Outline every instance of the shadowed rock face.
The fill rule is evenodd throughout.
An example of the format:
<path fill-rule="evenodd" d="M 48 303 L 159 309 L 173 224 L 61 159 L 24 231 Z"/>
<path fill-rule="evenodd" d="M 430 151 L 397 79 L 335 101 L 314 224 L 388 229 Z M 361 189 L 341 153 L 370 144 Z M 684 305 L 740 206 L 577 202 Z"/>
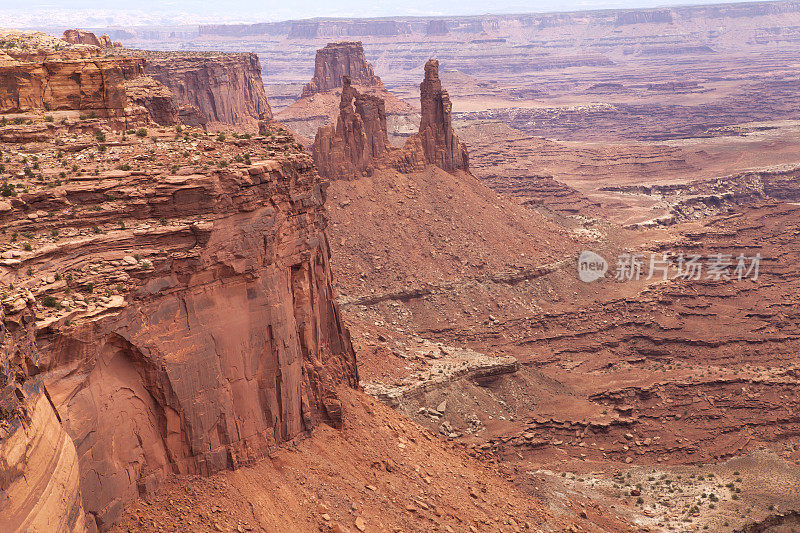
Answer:
<path fill-rule="evenodd" d="M 164 126 L 177 124 L 179 120 L 179 110 L 171 91 L 163 85 L 148 76 L 140 76 L 130 80 L 126 80 L 125 85 L 127 96 L 130 101 L 147 109 L 152 120 L 157 124 Z"/>
<path fill-rule="evenodd" d="M 145 73 L 168 87 L 173 93 L 179 104 L 193 106 L 200 110 L 210 122 L 241 125 L 251 125 L 256 128 L 258 119 L 264 117 L 271 120 L 272 114 L 265 92 L 261 76 L 261 67 L 257 54 L 226 54 L 210 56 L 177 54 L 160 54 L 156 52 L 145 53 L 146 61 Z"/>
<path fill-rule="evenodd" d="M 128 501 L 154 489 L 168 473 L 204 474 L 248 464 L 322 422 L 340 426 L 343 414 L 335 387 L 358 384 L 354 353 L 334 299 L 320 180 L 307 155 L 292 152 L 222 170 L 168 176 L 155 169 L 140 174 L 108 170 L 101 179 L 13 197 L 15 209 L 0 209 L 0 225 L 7 228 L 22 225 L 37 234 L 59 226 L 63 235 L 89 223 L 104 226 L 100 205 L 108 192 L 121 202 L 107 222 L 126 220 L 127 227 L 95 235 L 96 239 L 68 238 L 50 250 L 38 249 L 22 260 L 4 259 L 0 275 L 4 287 L 14 278 L 15 294 L 3 295 L 0 340 L 0 383 L 3 387 L 0 428 L 0 485 L 34 503 L 54 494 L 60 504 L 48 506 L 47 514 L 37 505 L 15 507 L 9 532 L 28 524 L 46 524 L 52 531 L 81 530 L 83 522 L 107 530 Z M 292 142 L 278 134 L 268 141 L 252 141 L 242 147 L 217 143 L 227 157 L 249 153 L 264 158 Z M 93 294 L 98 304 L 49 307 L 41 303 L 45 295 L 57 302 L 78 292 Z M 23 278 L 29 269 L 39 275 L 49 270 L 59 272 L 59 280 L 47 287 Z M 132 162 L 143 150 L 134 145 L 120 147 L 114 159 Z M 68 218 L 63 211 L 75 211 L 78 204 L 99 219 Z M 29 452 L 22 460 L 7 451 L 5 437 Z M 27 214 L 47 207 L 52 216 L 29 219 Z M 108 256 L 129 248 L 132 255 L 108 262 Z M 145 222 L 156 217 L 165 224 L 153 229 Z M 66 292 L 64 283 L 74 284 L 75 290 Z M 163 143 L 182 143 L 169 137 Z M 172 153 L 166 149 L 156 160 Z"/>
<path fill-rule="evenodd" d="M 328 177 L 358 176 L 372 171 L 375 163 L 386 154 L 390 147 L 387 136 L 386 117 L 383 100 L 375 96 L 360 94 L 351 84 L 350 77 L 344 76 L 339 116 L 336 125 L 326 126 L 319 129 L 312 148 L 315 163 L 321 175 Z"/>
<path fill-rule="evenodd" d="M 461 170 L 468 170 L 468 158 L 466 146 L 459 139 L 453 131 L 451 115 L 452 105 L 447 91 L 443 89 L 438 73 L 439 61 L 431 59 L 425 64 L 425 78 L 420 85 L 421 119 L 418 137 L 423 149 L 426 161 L 448 171 Z"/>
<path fill-rule="evenodd" d="M 362 42 L 339 42 L 330 43 L 323 48 L 318 50 L 315 61 L 315 74 L 311 81 L 304 87 L 302 96 L 308 96 L 316 93 L 328 91 L 342 86 L 342 77 L 347 76 L 353 84 L 364 87 L 383 86 L 380 78 L 374 74 L 372 66 L 365 59 Z"/>

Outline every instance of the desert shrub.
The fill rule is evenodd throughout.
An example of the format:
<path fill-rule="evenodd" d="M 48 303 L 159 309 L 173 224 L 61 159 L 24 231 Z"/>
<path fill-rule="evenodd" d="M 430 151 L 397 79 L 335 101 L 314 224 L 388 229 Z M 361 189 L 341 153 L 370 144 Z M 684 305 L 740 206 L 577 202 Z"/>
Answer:
<path fill-rule="evenodd" d="M 51 295 L 46 295 L 42 297 L 41 302 L 45 307 L 56 308 L 61 308 L 61 304 L 56 298 Z"/>

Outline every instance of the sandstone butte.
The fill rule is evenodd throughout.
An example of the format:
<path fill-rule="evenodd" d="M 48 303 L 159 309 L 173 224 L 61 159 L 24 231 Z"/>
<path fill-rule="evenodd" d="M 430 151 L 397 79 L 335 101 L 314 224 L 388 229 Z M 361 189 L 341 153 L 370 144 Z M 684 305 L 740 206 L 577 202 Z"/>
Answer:
<path fill-rule="evenodd" d="M 2 112 L 16 118 L 0 123 L 0 141 L 13 182 L 5 181 L 0 210 L 2 237 L 0 329 L 0 443 L 1 531 L 75 531 L 108 529 L 128 501 L 153 490 L 167 474 L 206 474 L 251 463 L 323 421 L 338 427 L 343 417 L 335 387 L 355 387 L 358 381 L 353 349 L 334 300 L 321 183 L 310 159 L 283 129 L 272 127 L 266 137 L 213 140 L 200 130 L 153 132 L 149 113 L 126 99 L 125 79 L 143 73 L 144 58 L 103 58 L 95 46 L 71 44 L 39 34 L 23 33 L 5 37 L 27 45 L 7 48 L 3 60 Z M 175 116 L 162 85 L 145 79 L 136 97 L 163 103 L 165 116 Z M 35 153 L 33 168 L 16 153 L 21 144 Z M 138 135 L 123 130 L 134 125 L 141 128 Z"/>
<path fill-rule="evenodd" d="M 310 82 L 305 85 L 300 99 L 275 114 L 275 119 L 285 125 L 301 139 L 307 139 L 310 145 L 319 127 L 330 125 L 335 126 L 339 117 L 344 89 L 342 80 L 346 77 L 349 81 L 349 85 L 363 95 L 371 95 L 382 100 L 383 112 L 386 122 L 385 128 L 390 137 L 397 135 L 407 135 L 415 131 L 418 125 L 414 110 L 406 103 L 387 90 L 379 77 L 374 74 L 373 68 L 365 57 L 362 42 L 345 41 L 330 43 L 317 51 L 315 61 L 315 72 Z"/>
<path fill-rule="evenodd" d="M 325 177 L 344 178 L 367 174 L 380 167 L 391 167 L 403 172 L 419 170 L 428 165 L 434 165 L 449 172 L 468 170 L 468 158 L 466 146 L 453 131 L 451 114 L 452 106 L 447 91 L 443 89 L 438 73 L 439 62 L 432 59 L 425 64 L 425 76 L 420 85 L 421 117 L 418 133 L 412 135 L 401 149 L 390 147 L 387 136 L 384 102 L 376 96 L 360 94 L 351 84 L 350 78 L 344 75 L 339 115 L 335 126 L 326 126 L 319 129 L 311 149 L 317 169 Z"/>
<path fill-rule="evenodd" d="M 315 71 L 312 80 L 304 86 L 301 96 L 309 96 L 316 93 L 329 91 L 343 86 L 343 77 L 347 76 L 354 84 L 363 87 L 383 87 L 381 79 L 375 75 L 372 66 L 366 61 L 362 42 L 331 42 L 317 52 L 315 62 Z"/>

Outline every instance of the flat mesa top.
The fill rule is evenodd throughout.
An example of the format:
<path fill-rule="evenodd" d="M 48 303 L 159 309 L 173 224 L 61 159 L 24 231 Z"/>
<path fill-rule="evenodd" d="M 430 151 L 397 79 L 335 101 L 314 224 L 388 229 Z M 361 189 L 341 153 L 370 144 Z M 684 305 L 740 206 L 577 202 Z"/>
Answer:
<path fill-rule="evenodd" d="M 90 45 L 72 44 L 62 39 L 39 31 L 0 29 L 0 50 L 9 50 L 14 48 L 26 50 L 83 50 L 92 48 Z"/>

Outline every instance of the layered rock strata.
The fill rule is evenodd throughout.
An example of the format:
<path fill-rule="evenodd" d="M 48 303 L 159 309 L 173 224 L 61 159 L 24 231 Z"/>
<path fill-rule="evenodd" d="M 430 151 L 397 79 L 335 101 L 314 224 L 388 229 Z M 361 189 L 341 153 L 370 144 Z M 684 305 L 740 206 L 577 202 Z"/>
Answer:
<path fill-rule="evenodd" d="M 253 462 L 322 422 L 340 426 L 343 414 L 335 388 L 358 384 L 354 353 L 334 300 L 321 183 L 311 161 L 283 131 L 271 130 L 268 138 L 227 142 L 178 137 L 168 130 L 130 141 L 108 131 L 101 150 L 93 133 L 70 140 L 77 150 L 63 153 L 54 142 L 38 145 L 38 170 L 52 184 L 61 170 L 90 155 L 97 172 L 71 174 L 53 186 L 19 175 L 23 183 L 0 204 L 0 223 L 7 231 L 0 244 L 0 281 L 4 313 L 2 383 L 10 385 L 3 393 L 0 481 L 16 497 L 0 504 L 16 526 L 47 523 L 57 530 L 108 529 L 128 501 L 155 488 L 169 473 L 204 474 Z M 11 173 L 22 164 L 14 144 L 1 146 Z M 53 499 L 60 503 L 45 512 L 38 503 Z M 206 166 L 223 158 L 231 163 L 209 171 Z"/>
<path fill-rule="evenodd" d="M 2 470 L 0 508 L 0 529 L 4 531 L 65 531 L 79 532 L 86 531 L 86 523 L 81 498 L 78 462 L 75 447 L 71 438 L 67 435 L 55 410 L 41 383 L 37 380 L 25 387 L 16 388 L 14 399 L 19 402 L 19 415 L 3 419 L 0 442 L 0 470 Z M 3 406 L 7 407 L 9 398 L 4 390 Z"/>
<path fill-rule="evenodd" d="M 272 118 L 272 112 L 266 95 L 261 77 L 261 66 L 257 55 L 252 53 L 236 54 L 217 54 L 213 55 L 172 53 L 147 52 L 143 54 L 147 61 L 145 73 L 169 88 L 174 94 L 179 105 L 195 106 L 210 122 L 248 126 L 257 132 L 257 122 L 261 117 Z"/>
<path fill-rule="evenodd" d="M 419 143 L 422 147 L 426 162 L 440 167 L 447 171 L 468 170 L 468 157 L 466 145 L 462 143 L 452 129 L 452 105 L 447 91 L 443 89 L 438 72 L 439 62 L 432 59 L 425 64 L 425 77 L 420 86 L 421 120 L 417 139 L 411 138 L 408 143 Z"/>
<path fill-rule="evenodd" d="M 192 120 L 184 120 L 177 105 L 173 94 L 167 87 L 148 76 L 140 76 L 125 81 L 126 94 L 130 102 L 143 107 L 147 110 L 153 122 L 162 126 L 178 124 L 180 122 L 185 124 Z M 191 123 L 189 125 L 200 125 Z"/>
<path fill-rule="evenodd" d="M 350 85 L 363 95 L 371 95 L 381 100 L 386 120 L 386 129 L 389 137 L 395 139 L 400 138 L 404 141 L 407 136 L 415 132 L 418 122 L 417 113 L 405 102 L 396 97 L 385 88 L 379 77 L 374 74 L 373 67 L 366 61 L 362 44 L 358 42 L 331 43 L 317 51 L 315 62 L 315 72 L 311 81 L 305 85 L 301 98 L 276 114 L 275 119 L 288 127 L 298 135 L 312 140 L 319 128 L 330 125 L 335 129 L 340 113 L 344 77 L 348 77 Z"/>
<path fill-rule="evenodd" d="M 369 87 L 383 86 L 380 78 L 374 74 L 372 66 L 366 60 L 361 42 L 336 42 L 327 44 L 324 48 L 318 50 L 315 59 L 315 72 L 311 81 L 303 87 L 302 97 L 309 96 L 313 94 L 332 90 L 343 86 L 342 78 L 347 76 L 355 85 Z"/>
<path fill-rule="evenodd" d="M 101 57 L 99 49 L 93 46 L 67 45 L 63 41 L 40 34 L 20 34 L 0 56 L 0 113 L 18 113 L 54 110 L 84 110 L 125 123 L 127 100 L 124 82 L 127 73 L 129 77 L 140 76 L 144 69 L 144 60 L 133 57 Z M 49 40 L 57 41 L 60 45 L 54 43 Z"/>
<path fill-rule="evenodd" d="M 358 176 L 364 173 L 370 173 L 375 165 L 390 149 L 386 128 L 386 117 L 383 99 L 374 96 L 361 94 L 352 85 L 349 77 L 344 75 L 339 117 L 335 126 L 327 126 L 320 128 L 312 147 L 315 163 L 321 174 L 326 177 L 347 176 Z"/>
<path fill-rule="evenodd" d="M 337 178 L 357 177 L 363 173 L 370 173 L 375 167 L 391 167 L 403 172 L 419 171 L 429 164 L 450 172 L 469 170 L 466 145 L 459 140 L 452 127 L 451 110 L 452 106 L 447 93 L 442 87 L 438 74 L 438 60 L 429 60 L 425 67 L 425 79 L 420 85 L 422 115 L 418 133 L 409 138 L 401 150 L 393 148 L 388 144 L 384 103 L 379 97 L 361 94 L 352 86 L 349 77 L 342 78 L 344 85 L 336 127 L 328 126 L 319 129 L 312 147 L 314 159 L 321 173 L 326 177 Z"/>

